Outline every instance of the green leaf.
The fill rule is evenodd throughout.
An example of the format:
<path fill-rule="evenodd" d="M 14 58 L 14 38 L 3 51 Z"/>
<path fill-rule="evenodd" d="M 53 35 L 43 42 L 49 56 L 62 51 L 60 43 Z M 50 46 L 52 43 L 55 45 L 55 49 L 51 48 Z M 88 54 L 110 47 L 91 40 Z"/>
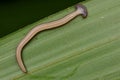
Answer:
<path fill-rule="evenodd" d="M 74 11 L 74 7 L 71 7 L 52 15 L 41 20 L 15 32 L 7 36 L 0 39 L 0 79 L 3 80 L 57 80 L 119 80 L 120 78 L 120 24 L 120 20 L 119 15 L 120 11 L 119 6 L 120 8 L 120 0 L 103 0 L 105 1 L 97 0 L 89 0 L 83 3 L 88 9 L 89 14 L 88 18 L 84 19 L 81 18 L 81 16 L 77 17 L 73 20 L 67 24 L 59 28 L 54 29 L 41 32 L 33 38 L 30 42 L 23 50 L 23 57 L 24 63 L 25 63 L 28 70 L 27 74 L 24 73 L 20 70 L 16 61 L 15 55 L 15 51 L 18 44 L 25 36 L 29 31 L 31 29 L 37 25 L 43 23 L 59 19 L 60 18 L 73 11 Z"/>

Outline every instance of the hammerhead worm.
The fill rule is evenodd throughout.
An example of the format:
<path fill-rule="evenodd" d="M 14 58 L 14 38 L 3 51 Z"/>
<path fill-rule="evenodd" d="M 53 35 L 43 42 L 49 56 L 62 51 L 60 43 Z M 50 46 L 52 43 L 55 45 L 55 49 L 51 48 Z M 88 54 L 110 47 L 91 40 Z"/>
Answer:
<path fill-rule="evenodd" d="M 37 26 L 30 31 L 23 39 L 19 44 L 17 47 L 16 52 L 16 58 L 19 66 L 21 70 L 25 73 L 27 72 L 27 71 L 23 62 L 22 58 L 21 54 L 22 56 L 22 50 L 25 45 L 39 32 L 45 30 L 55 28 L 65 24 L 77 16 L 80 15 L 84 18 L 86 18 L 88 14 L 87 9 L 84 5 L 80 4 L 77 4 L 76 6 L 76 10 L 73 12 L 58 20 L 51 22 L 42 24 Z"/>

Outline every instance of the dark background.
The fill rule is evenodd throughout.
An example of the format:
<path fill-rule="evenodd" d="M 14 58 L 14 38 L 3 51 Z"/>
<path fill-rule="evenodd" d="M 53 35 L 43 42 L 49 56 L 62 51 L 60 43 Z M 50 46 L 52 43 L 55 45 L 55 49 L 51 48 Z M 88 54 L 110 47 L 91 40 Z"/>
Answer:
<path fill-rule="evenodd" d="M 23 27 L 26 25 L 30 24 L 38 20 L 40 20 L 40 19 L 50 15 L 54 13 L 64 9 L 77 3 L 81 1 L 85 1 L 83 0 L 0 0 L 0 38 L 6 35 Z"/>

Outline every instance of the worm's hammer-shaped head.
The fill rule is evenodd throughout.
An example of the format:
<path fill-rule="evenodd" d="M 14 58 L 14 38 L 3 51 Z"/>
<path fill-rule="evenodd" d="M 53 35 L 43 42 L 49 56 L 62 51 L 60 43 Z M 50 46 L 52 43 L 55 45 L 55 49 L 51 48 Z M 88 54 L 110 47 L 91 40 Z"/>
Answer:
<path fill-rule="evenodd" d="M 88 16 L 88 12 L 86 7 L 85 6 L 81 4 L 77 4 L 76 7 L 77 10 L 79 10 L 82 17 L 85 18 Z"/>

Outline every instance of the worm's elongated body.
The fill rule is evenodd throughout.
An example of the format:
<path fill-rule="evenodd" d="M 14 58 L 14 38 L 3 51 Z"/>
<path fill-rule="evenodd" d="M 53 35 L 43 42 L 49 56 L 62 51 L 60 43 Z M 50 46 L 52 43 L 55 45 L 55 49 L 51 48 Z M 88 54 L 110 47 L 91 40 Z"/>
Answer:
<path fill-rule="evenodd" d="M 51 22 L 39 25 L 32 29 L 25 37 L 19 44 L 17 47 L 16 52 L 16 57 L 18 64 L 20 68 L 23 72 L 27 72 L 27 71 L 23 63 L 23 61 L 21 55 L 23 47 L 35 36 L 38 32 L 48 29 L 50 29 L 61 26 L 62 25 L 63 25 L 68 22 L 74 18 L 79 15 L 82 15 L 83 18 L 87 17 L 87 10 L 85 6 L 84 8 L 84 6 L 80 4 L 76 6 L 77 9 L 73 12 L 58 20 Z"/>

